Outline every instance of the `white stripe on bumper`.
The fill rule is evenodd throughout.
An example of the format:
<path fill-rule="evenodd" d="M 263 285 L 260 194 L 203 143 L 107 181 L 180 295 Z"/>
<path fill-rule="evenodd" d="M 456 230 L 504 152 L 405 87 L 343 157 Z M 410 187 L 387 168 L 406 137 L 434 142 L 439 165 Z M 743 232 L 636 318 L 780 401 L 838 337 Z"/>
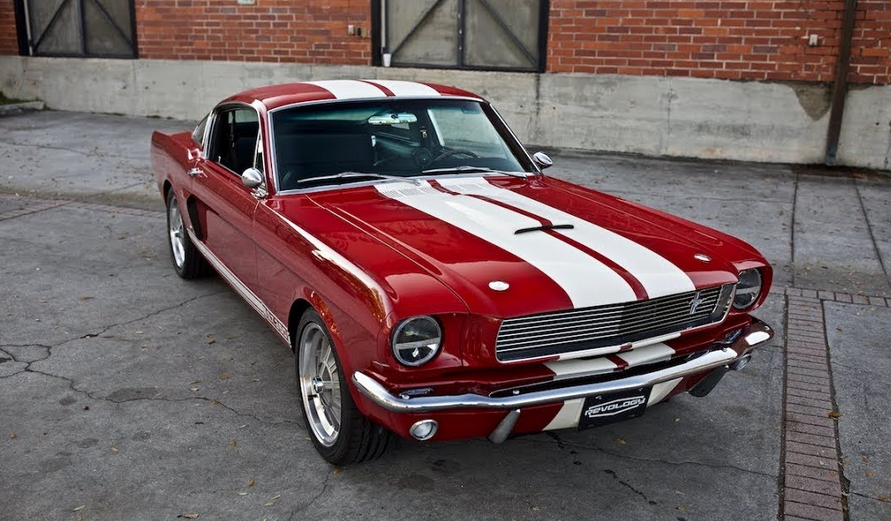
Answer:
<path fill-rule="evenodd" d="M 628 367 L 632 367 L 669 360 L 674 355 L 675 350 L 666 344 L 659 343 L 619 353 L 618 356 L 628 363 Z"/>
<path fill-rule="evenodd" d="M 618 368 L 617 364 L 603 357 L 588 359 L 560 360 L 543 363 L 546 367 L 555 373 L 554 379 L 557 380 L 582 376 L 591 376 L 601 374 L 612 373 Z"/>
<path fill-rule="evenodd" d="M 555 430 L 573 428 L 578 427 L 581 412 L 584 405 L 584 399 L 574 399 L 565 401 L 561 408 L 552 420 L 545 426 L 543 430 Z M 670 381 L 660 383 L 653 386 L 647 403 L 647 407 L 652 406 L 664 400 L 677 386 L 681 382 L 682 378 L 678 378 Z"/>

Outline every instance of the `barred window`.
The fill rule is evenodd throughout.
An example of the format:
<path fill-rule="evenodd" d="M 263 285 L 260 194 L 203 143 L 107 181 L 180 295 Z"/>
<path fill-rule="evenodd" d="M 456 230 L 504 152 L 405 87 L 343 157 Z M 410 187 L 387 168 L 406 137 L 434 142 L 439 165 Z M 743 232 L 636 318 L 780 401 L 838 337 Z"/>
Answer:
<path fill-rule="evenodd" d="M 377 0 L 379 19 L 374 36 L 380 45 L 380 51 L 375 58 L 376 64 L 396 66 L 544 72 L 545 48 L 547 36 L 548 0 Z"/>
<path fill-rule="evenodd" d="M 30 54 L 40 56 L 135 58 L 137 53 L 135 41 L 134 6 L 133 0 L 20 0 L 24 8 L 27 42 Z"/>

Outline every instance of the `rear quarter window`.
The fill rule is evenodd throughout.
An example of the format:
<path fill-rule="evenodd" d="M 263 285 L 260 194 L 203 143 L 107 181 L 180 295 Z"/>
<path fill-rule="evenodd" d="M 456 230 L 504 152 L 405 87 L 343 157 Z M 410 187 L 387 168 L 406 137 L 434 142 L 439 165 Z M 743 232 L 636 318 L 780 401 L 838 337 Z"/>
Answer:
<path fill-rule="evenodd" d="M 193 141 L 201 147 L 205 146 L 204 145 L 205 130 L 208 119 L 209 116 L 205 116 L 193 131 L 192 136 Z"/>

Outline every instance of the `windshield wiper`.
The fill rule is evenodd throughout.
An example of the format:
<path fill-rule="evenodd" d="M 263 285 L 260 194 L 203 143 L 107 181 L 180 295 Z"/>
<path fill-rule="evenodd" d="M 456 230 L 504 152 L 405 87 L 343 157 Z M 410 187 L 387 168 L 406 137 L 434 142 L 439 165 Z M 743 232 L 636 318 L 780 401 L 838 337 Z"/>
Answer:
<path fill-rule="evenodd" d="M 345 171 L 337 174 L 323 176 L 319 176 L 296 180 L 297 185 L 315 181 L 322 181 L 338 179 L 364 177 L 369 177 L 388 180 L 404 182 L 411 182 L 415 184 L 419 184 L 419 180 L 398 176 L 375 173 L 369 173 Z"/>
<path fill-rule="evenodd" d="M 529 176 L 525 173 L 519 172 L 513 172 L 497 170 L 485 167 L 465 166 L 457 166 L 459 167 L 442 168 L 423 170 L 422 174 L 454 173 L 486 173 L 501 174 L 525 179 Z"/>

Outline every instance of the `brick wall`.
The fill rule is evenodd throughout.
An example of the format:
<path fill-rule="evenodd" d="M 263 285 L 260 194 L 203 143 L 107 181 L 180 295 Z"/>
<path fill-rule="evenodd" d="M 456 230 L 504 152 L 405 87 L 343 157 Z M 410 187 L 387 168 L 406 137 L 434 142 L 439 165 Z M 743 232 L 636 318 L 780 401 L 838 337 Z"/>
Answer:
<path fill-rule="evenodd" d="M 833 81 L 844 6 L 843 0 L 686 1 L 680 0 L 552 0 L 548 49 L 548 71 L 642 75 L 668 75 L 727 79 Z M 889 72 L 891 41 L 891 8 L 889 0 L 860 0 L 853 52 L 852 81 L 872 83 L 891 83 Z M 818 35 L 818 46 L 808 46 L 808 35 Z"/>
<path fill-rule="evenodd" d="M 598 0 L 551 0 L 547 58 L 549 72 L 644 75 L 667 75 L 750 80 L 795 80 L 829 82 L 834 79 L 844 0 Z M 372 61 L 371 39 L 347 35 L 347 26 L 351 24 L 370 30 L 371 0 L 256 0 L 257 6 L 238 6 L 235 0 L 135 0 L 140 58 L 255 61 L 366 65 Z M 891 84 L 891 0 L 859 0 L 852 52 L 851 82 Z M 18 54 L 12 0 L 0 0 L 0 54 Z M 817 35 L 818 46 L 808 46 L 807 36 Z"/>
<path fill-rule="evenodd" d="M 0 55 L 18 55 L 18 45 L 13 0 L 0 0 Z"/>
<path fill-rule="evenodd" d="M 859 0 L 852 44 L 852 68 L 850 78 L 852 82 L 886 84 L 891 83 L 891 0 Z"/>
<path fill-rule="evenodd" d="M 327 0 L 323 1 L 259 0 L 252 6 L 240 6 L 233 0 L 136 0 L 137 38 L 140 58 L 255 61 L 367 65 L 371 60 L 371 39 L 347 35 L 347 25 L 354 24 L 370 31 L 370 0 Z"/>

